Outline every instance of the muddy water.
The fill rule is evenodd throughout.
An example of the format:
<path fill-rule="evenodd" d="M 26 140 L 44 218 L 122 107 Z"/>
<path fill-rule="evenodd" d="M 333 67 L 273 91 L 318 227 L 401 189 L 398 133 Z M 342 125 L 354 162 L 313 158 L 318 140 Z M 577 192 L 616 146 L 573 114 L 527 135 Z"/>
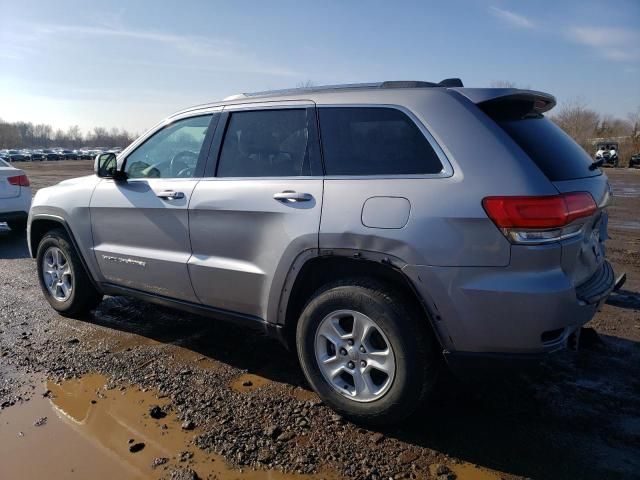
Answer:
<path fill-rule="evenodd" d="M 632 175 L 640 175 L 640 172 L 636 173 L 636 171 L 629 171 L 625 176 L 610 174 L 609 176 L 609 180 L 613 190 L 614 197 L 622 197 L 635 198 L 640 197 L 640 188 L 638 185 L 637 178 Z"/>
<path fill-rule="evenodd" d="M 640 220 L 617 221 L 609 221 L 609 225 L 613 228 L 617 228 L 625 230 L 640 230 Z"/>
<path fill-rule="evenodd" d="M 501 480 L 504 476 L 499 472 L 478 467 L 468 463 L 463 463 L 461 464 L 452 466 L 451 469 L 456 475 L 457 479 L 462 480 Z"/>
<path fill-rule="evenodd" d="M 168 410 L 166 399 L 158 399 L 156 393 L 133 387 L 105 390 L 106 378 L 99 375 L 89 375 L 80 379 L 67 381 L 60 384 L 46 382 L 38 393 L 28 402 L 3 410 L 0 414 L 0 478 L 34 479 L 39 478 L 144 479 L 164 477 L 175 466 L 192 468 L 202 478 L 250 480 L 266 479 L 273 480 L 305 480 L 338 478 L 330 475 L 311 476 L 286 474 L 270 471 L 242 471 L 231 469 L 221 457 L 203 452 L 192 444 L 192 439 L 199 432 L 182 430 L 180 421 L 169 411 L 166 417 L 156 421 L 148 416 L 150 406 L 158 405 Z M 166 463 L 155 468 L 151 466 L 154 458 L 167 458 Z M 187 461 L 180 461 L 181 452 L 189 452 L 194 455 Z M 135 453 L 130 452 L 130 446 L 144 444 L 143 448 Z M 35 421 L 47 417 L 44 425 L 34 426 Z M 41 394 L 50 391 L 46 397 Z"/>

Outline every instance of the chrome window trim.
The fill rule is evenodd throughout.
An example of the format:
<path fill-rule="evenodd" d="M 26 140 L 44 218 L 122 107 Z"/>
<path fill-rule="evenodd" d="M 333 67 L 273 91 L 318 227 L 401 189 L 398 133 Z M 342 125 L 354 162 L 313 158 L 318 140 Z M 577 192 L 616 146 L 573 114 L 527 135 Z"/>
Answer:
<path fill-rule="evenodd" d="M 231 113 L 238 111 L 266 110 L 281 109 L 301 109 L 313 107 L 317 105 L 311 100 L 280 100 L 278 101 L 273 101 L 269 102 L 267 101 L 235 103 L 230 105 L 225 105 L 222 111 Z"/>
<path fill-rule="evenodd" d="M 268 180 L 276 181 L 285 180 L 321 180 L 325 177 L 319 175 L 317 176 L 273 176 L 251 177 L 202 177 L 198 179 L 201 181 L 212 181 L 210 180 L 219 181 L 245 181 Z"/>
<path fill-rule="evenodd" d="M 402 105 L 394 104 L 376 104 L 372 103 L 356 104 L 347 103 L 343 104 L 317 104 L 316 109 L 329 108 L 392 108 L 402 112 L 410 118 L 419 129 L 435 152 L 443 167 L 440 172 L 431 174 L 391 174 L 369 175 L 325 175 L 324 178 L 329 180 L 340 179 L 350 180 L 373 179 L 397 179 L 401 178 L 414 179 L 447 178 L 452 177 L 454 173 L 454 169 L 445 152 L 433 135 L 420 119 L 410 110 Z M 321 126 L 320 124 L 320 137 L 322 137 Z"/>
<path fill-rule="evenodd" d="M 203 177 L 146 177 L 148 178 L 142 177 L 136 178 L 128 178 L 126 183 L 134 183 L 134 182 L 138 183 L 144 181 L 144 182 L 153 181 L 159 182 L 164 181 L 199 181 L 203 179 Z M 113 181 L 113 179 L 106 178 L 102 180 L 109 180 Z"/>
<path fill-rule="evenodd" d="M 217 113 L 221 113 L 224 107 L 220 106 L 209 107 L 198 110 L 192 110 L 168 117 L 156 124 L 145 132 L 121 152 L 116 156 L 117 162 L 117 168 L 120 169 L 126 162 L 128 156 L 132 153 L 148 139 L 155 134 L 164 128 L 177 121 L 189 118 L 213 114 Z"/>

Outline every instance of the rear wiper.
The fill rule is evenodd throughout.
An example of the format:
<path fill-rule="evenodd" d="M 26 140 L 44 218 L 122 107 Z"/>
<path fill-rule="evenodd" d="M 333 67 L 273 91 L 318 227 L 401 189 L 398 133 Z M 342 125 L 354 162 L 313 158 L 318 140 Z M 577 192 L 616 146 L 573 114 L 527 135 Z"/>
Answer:
<path fill-rule="evenodd" d="M 593 171 L 594 170 L 601 167 L 604 163 L 604 159 L 600 159 L 600 160 L 595 161 L 589 166 L 589 170 Z"/>

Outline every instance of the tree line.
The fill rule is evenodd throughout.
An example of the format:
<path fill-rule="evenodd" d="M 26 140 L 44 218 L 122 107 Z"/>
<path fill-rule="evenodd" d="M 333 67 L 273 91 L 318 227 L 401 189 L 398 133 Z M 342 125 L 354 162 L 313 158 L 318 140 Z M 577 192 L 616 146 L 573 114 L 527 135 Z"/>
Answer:
<path fill-rule="evenodd" d="M 626 166 L 631 156 L 640 152 L 640 107 L 633 113 L 628 114 L 627 118 L 617 118 L 610 115 L 602 115 L 587 106 L 586 102 L 581 97 L 562 104 L 555 114 L 553 109 L 550 118 L 568 134 L 592 156 L 595 152 L 597 143 L 610 141 L 619 143 L 618 156 L 622 166 Z"/>
<path fill-rule="evenodd" d="M 629 114 L 624 118 L 618 118 L 611 115 L 603 115 L 589 107 L 585 99 L 581 97 L 576 97 L 562 103 L 550 112 L 549 117 L 580 145 L 590 156 L 594 157 L 598 142 L 618 142 L 618 156 L 621 166 L 627 166 L 631 156 L 640 152 L 640 106 L 634 112 Z M 491 87 L 498 88 L 511 88 L 532 89 L 527 85 L 520 85 L 515 82 L 507 80 L 496 80 L 491 83 Z"/>
<path fill-rule="evenodd" d="M 57 129 L 47 124 L 34 124 L 30 122 L 8 122 L 0 120 L 0 148 L 48 148 L 52 147 L 77 148 L 86 146 L 117 147 L 125 147 L 135 139 L 138 134 L 133 134 L 123 129 L 113 128 L 96 127 L 84 134 L 78 125 L 71 126 L 65 130 Z"/>

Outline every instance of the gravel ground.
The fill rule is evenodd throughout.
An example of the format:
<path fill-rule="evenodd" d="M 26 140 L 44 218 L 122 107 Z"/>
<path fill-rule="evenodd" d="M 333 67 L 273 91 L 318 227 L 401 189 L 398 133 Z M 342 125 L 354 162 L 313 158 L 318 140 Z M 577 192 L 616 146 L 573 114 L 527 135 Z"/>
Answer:
<path fill-rule="evenodd" d="M 100 372 L 114 385 L 131 384 L 154 389 L 171 400 L 167 407 L 186 425 L 197 429 L 193 447 L 220 454 L 234 467 L 272 469 L 298 473 L 328 472 L 346 478 L 456 478 L 485 478 L 640 478 L 640 224 L 640 171 L 608 171 L 616 196 L 611 212 L 608 255 L 617 272 L 627 271 L 628 282 L 595 317 L 583 338 L 581 351 L 556 356 L 534 371 L 518 375 L 508 372 L 461 381 L 445 375 L 437 394 L 410 423 L 375 432 L 352 425 L 333 413 L 308 389 L 294 356 L 272 340 L 237 327 L 124 298 L 106 298 L 92 316 L 81 320 L 64 319 L 53 312 L 38 289 L 33 260 L 29 258 L 24 238 L 0 230 L 0 410 L 0 424 L 7 409 L 19 408 L 35 391 L 27 386 L 34 373 L 55 381 Z M 92 171 L 89 162 L 25 164 L 34 188 Z M 173 475 L 192 475 L 185 467 Z M 474 464 L 490 470 L 477 470 Z"/>

